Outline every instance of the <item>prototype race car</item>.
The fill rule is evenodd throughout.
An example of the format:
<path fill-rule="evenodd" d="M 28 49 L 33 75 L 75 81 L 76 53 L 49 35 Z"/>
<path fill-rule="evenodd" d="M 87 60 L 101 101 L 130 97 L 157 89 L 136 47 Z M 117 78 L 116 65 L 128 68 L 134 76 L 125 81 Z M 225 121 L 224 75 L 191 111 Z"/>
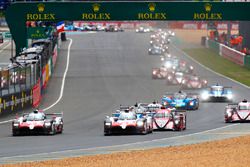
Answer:
<path fill-rule="evenodd" d="M 178 72 L 172 71 L 168 73 L 166 79 L 166 84 L 171 85 L 182 85 L 182 84 L 184 81 L 186 77 L 186 75 L 182 72 Z"/>
<path fill-rule="evenodd" d="M 225 110 L 224 117 L 226 123 L 235 122 L 246 122 L 250 121 L 250 102 L 246 101 L 248 100 L 244 100 L 241 102 L 233 104 L 229 104 L 227 105 Z"/>
<path fill-rule="evenodd" d="M 148 49 L 148 54 L 151 55 L 162 55 L 165 51 L 166 50 L 161 47 L 157 45 L 155 45 L 151 47 Z"/>
<path fill-rule="evenodd" d="M 174 108 L 161 108 L 154 114 L 153 121 L 153 129 L 156 130 L 171 130 L 178 131 L 185 130 L 186 128 L 186 111 L 177 110 Z"/>
<path fill-rule="evenodd" d="M 124 30 L 120 27 L 114 25 L 110 25 L 105 28 L 105 32 L 123 32 Z"/>
<path fill-rule="evenodd" d="M 145 33 L 153 31 L 151 30 L 153 29 L 149 27 L 145 27 L 141 26 L 135 30 L 137 31 L 135 32 L 140 33 Z"/>
<path fill-rule="evenodd" d="M 208 89 L 203 91 L 201 95 L 201 99 L 204 101 L 221 102 L 228 101 L 232 101 L 233 99 L 233 95 L 231 89 L 233 87 L 229 87 L 216 84 L 217 85 L 213 85 L 208 88 Z"/>
<path fill-rule="evenodd" d="M 47 134 L 54 135 L 57 133 L 62 133 L 63 131 L 63 116 L 62 118 L 63 113 L 60 113 L 46 114 L 41 111 L 35 110 L 33 112 L 24 114 L 24 115 L 13 120 L 12 125 L 12 132 L 13 136 L 28 134 Z"/>
<path fill-rule="evenodd" d="M 153 68 L 152 71 L 152 79 L 165 79 L 167 75 L 167 68 L 163 66 L 160 68 Z"/>
<path fill-rule="evenodd" d="M 178 109 L 193 110 L 197 110 L 199 107 L 199 99 L 197 94 L 192 94 L 190 93 L 186 94 L 188 93 L 181 91 L 179 91 L 175 93 L 169 93 L 163 96 L 162 101 L 162 105 L 166 107 L 174 107 Z"/>
<path fill-rule="evenodd" d="M 195 75 L 187 75 L 183 81 L 182 82 L 182 88 L 194 89 L 198 89 L 202 88 L 207 87 L 207 82 L 208 84 L 207 80 L 203 79 L 202 79 L 199 77 Z"/>
<path fill-rule="evenodd" d="M 143 135 L 153 132 L 152 117 L 145 115 L 143 114 L 145 113 L 137 113 L 126 109 L 123 111 L 119 111 L 115 113 L 113 113 L 111 117 L 107 116 L 106 117 L 104 121 L 104 135 L 119 134 L 123 133 L 136 134 L 143 134 Z"/>

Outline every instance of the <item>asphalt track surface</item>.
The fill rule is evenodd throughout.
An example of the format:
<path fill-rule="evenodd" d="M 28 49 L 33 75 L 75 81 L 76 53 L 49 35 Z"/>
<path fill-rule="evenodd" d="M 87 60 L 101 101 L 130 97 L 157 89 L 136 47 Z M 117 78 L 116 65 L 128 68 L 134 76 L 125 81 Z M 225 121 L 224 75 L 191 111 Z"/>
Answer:
<path fill-rule="evenodd" d="M 61 101 L 47 112 L 64 112 L 64 130 L 63 134 L 52 136 L 28 136 L 12 137 L 10 123 L 0 125 L 0 159 L 6 157 L 44 153 L 59 151 L 100 147 L 147 141 L 196 133 L 229 125 L 224 123 L 223 118 L 224 108 L 226 103 L 201 103 L 198 111 L 188 111 L 187 116 L 187 130 L 180 132 L 164 131 L 146 135 L 129 135 L 107 136 L 103 136 L 103 121 L 105 116 L 108 115 L 118 108 L 120 104 L 135 104 L 135 102 L 150 102 L 160 99 L 164 92 L 174 92 L 179 90 L 179 86 L 166 86 L 164 80 L 151 80 L 151 68 L 160 66 L 160 58 L 156 56 L 149 56 L 147 52 L 149 45 L 149 34 L 137 34 L 133 32 L 109 33 L 102 32 L 100 33 L 82 34 L 70 35 L 73 41 L 70 53 L 70 58 L 69 67 L 65 83 L 64 93 Z M 41 108 L 45 108 L 55 102 L 59 96 L 62 78 L 66 65 L 68 41 L 61 45 L 62 46 L 55 71 L 46 91 L 44 95 Z M 233 86 L 233 90 L 235 94 L 235 99 L 240 100 L 244 98 L 250 99 L 249 89 L 227 79 L 219 76 L 203 68 L 199 65 L 186 58 L 178 48 L 170 47 L 171 54 L 187 59 L 195 68 L 197 74 L 208 80 L 209 84 L 213 84 L 218 83 L 229 86 Z M 13 118 L 11 115 L 0 118 L 0 122 Z M 199 92 L 195 90 L 191 92 Z"/>

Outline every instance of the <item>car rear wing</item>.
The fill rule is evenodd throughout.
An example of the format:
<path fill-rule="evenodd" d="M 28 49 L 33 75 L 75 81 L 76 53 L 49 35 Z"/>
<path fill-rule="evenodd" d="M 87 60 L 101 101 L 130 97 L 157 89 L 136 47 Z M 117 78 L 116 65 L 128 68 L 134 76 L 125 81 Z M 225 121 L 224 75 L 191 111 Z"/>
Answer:
<path fill-rule="evenodd" d="M 123 106 L 121 104 L 119 110 L 122 111 L 127 110 L 132 106 Z"/>
<path fill-rule="evenodd" d="M 238 104 L 236 103 L 231 103 L 227 104 L 226 108 L 228 109 L 232 109 L 237 108 Z"/>
<path fill-rule="evenodd" d="M 147 109 L 146 110 L 146 112 L 155 112 L 155 111 L 160 109 L 160 107 L 159 106 L 155 107 L 157 106 L 147 106 L 143 108 Z"/>
<path fill-rule="evenodd" d="M 59 112 L 61 113 L 47 113 L 44 115 L 49 116 L 56 116 L 63 117 L 63 112 Z"/>

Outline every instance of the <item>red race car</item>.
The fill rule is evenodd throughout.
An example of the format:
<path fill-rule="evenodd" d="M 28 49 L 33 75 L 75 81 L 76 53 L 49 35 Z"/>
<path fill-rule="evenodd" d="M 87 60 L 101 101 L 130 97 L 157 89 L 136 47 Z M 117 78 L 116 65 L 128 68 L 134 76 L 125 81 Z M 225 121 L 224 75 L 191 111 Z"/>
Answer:
<path fill-rule="evenodd" d="M 207 82 L 208 84 L 207 80 L 203 79 L 202 79 L 199 77 L 195 75 L 190 75 L 186 77 L 185 78 L 182 82 L 182 87 L 184 88 L 193 89 L 197 89 L 207 87 Z"/>
<path fill-rule="evenodd" d="M 243 100 L 243 101 L 238 103 L 232 104 L 228 104 L 226 107 L 225 113 L 224 115 L 225 121 L 226 123 L 235 122 L 249 122 L 250 120 L 250 102 L 246 101 L 248 100 Z"/>
<path fill-rule="evenodd" d="M 28 134 L 48 134 L 53 135 L 57 133 L 62 133 L 63 131 L 63 122 L 62 113 L 58 113 L 48 114 L 43 113 L 42 111 L 34 110 L 33 112 L 24 114 L 24 115 L 13 120 L 12 125 L 12 132 L 13 136 Z"/>
<path fill-rule="evenodd" d="M 182 110 L 177 110 L 174 108 L 165 108 L 163 107 L 157 111 L 156 112 L 153 117 L 153 129 L 156 130 L 173 130 L 178 131 L 185 130 L 186 128 L 186 111 Z"/>

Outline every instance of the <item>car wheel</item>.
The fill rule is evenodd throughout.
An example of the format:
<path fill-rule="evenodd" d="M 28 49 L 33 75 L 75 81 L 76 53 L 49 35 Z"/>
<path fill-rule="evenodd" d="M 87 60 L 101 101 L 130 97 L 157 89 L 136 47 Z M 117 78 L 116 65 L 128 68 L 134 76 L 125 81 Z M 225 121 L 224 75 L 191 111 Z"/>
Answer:
<path fill-rule="evenodd" d="M 142 134 L 145 135 L 148 133 L 147 124 L 145 121 L 143 129 Z"/>
<path fill-rule="evenodd" d="M 20 132 L 19 132 L 15 130 L 12 131 L 12 136 L 16 136 L 20 135 Z"/>
<path fill-rule="evenodd" d="M 52 124 L 51 128 L 50 135 L 55 135 L 56 133 L 56 128 L 54 124 Z"/>

